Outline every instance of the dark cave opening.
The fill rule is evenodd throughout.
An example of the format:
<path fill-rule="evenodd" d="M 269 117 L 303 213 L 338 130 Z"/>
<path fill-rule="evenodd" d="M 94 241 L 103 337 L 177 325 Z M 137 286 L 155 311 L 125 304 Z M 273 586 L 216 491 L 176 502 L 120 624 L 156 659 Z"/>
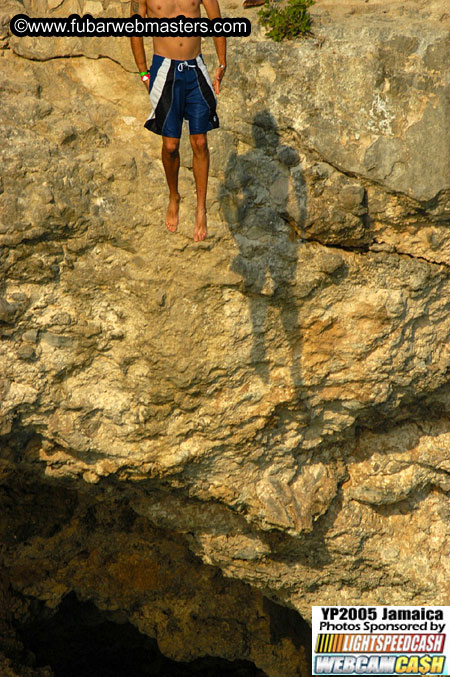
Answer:
<path fill-rule="evenodd" d="M 33 668 L 50 666 L 55 677 L 203 677 L 267 677 L 252 663 L 244 660 L 234 661 L 213 657 L 203 657 L 188 663 L 178 662 L 168 658 L 161 653 L 155 640 L 141 633 L 130 623 L 111 620 L 111 615 L 98 609 L 92 602 L 80 602 L 74 592 L 63 599 L 55 614 L 47 609 L 43 603 L 35 603 L 32 622 L 17 628 L 17 634 L 27 651 L 34 654 Z"/>

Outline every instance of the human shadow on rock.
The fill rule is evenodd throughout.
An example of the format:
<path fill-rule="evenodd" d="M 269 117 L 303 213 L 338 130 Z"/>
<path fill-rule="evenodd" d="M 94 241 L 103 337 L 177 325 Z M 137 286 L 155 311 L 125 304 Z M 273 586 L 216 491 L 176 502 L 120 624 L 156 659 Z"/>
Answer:
<path fill-rule="evenodd" d="M 239 251 L 230 267 L 244 279 L 245 293 L 249 300 L 253 339 L 250 360 L 258 374 L 268 383 L 270 377 L 269 370 L 268 339 L 266 329 L 267 316 L 272 308 L 277 309 L 291 353 L 290 367 L 293 386 L 296 392 L 301 382 L 297 304 L 293 291 L 297 271 L 298 249 L 301 242 L 299 237 L 306 215 L 306 190 L 298 153 L 294 148 L 281 144 L 277 123 L 269 111 L 265 110 L 255 115 L 252 126 L 254 147 L 244 154 L 232 153 L 228 159 L 224 181 L 220 188 L 219 196 L 222 212 Z"/>

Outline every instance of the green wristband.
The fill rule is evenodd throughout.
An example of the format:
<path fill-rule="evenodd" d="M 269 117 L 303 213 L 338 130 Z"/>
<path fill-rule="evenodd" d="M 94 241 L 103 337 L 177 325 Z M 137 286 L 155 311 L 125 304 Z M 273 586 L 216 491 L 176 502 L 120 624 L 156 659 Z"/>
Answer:
<path fill-rule="evenodd" d="M 139 73 L 141 77 L 144 75 L 148 75 L 149 73 L 148 69 L 147 71 L 141 72 Z"/>

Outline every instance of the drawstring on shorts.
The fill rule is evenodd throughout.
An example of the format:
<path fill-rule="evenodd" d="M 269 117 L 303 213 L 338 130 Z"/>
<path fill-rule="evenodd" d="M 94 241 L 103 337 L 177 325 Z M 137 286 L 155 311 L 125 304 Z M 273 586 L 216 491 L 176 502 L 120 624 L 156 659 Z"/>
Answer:
<path fill-rule="evenodd" d="M 184 62 L 179 63 L 177 67 L 177 68 L 179 72 L 183 72 L 185 66 L 186 67 L 190 68 L 194 68 L 197 66 L 194 64 L 190 64 L 186 61 L 182 61 Z"/>

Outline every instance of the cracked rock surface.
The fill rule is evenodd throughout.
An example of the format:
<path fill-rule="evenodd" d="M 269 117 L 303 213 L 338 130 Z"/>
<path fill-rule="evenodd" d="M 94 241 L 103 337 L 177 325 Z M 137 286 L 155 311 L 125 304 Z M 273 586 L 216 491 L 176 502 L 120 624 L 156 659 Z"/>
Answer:
<path fill-rule="evenodd" d="M 0 185 L 1 467 L 5 493 L 20 469 L 46 486 L 60 512 L 69 488 L 85 502 L 107 501 L 110 520 L 77 545 L 77 521 L 66 515 L 62 549 L 42 524 L 29 533 L 16 522 L 7 529 L 3 551 L 12 592 L 42 600 L 55 609 L 66 592 L 74 591 L 105 609 L 120 611 L 165 646 L 169 656 L 187 658 L 173 628 L 180 626 L 192 660 L 207 649 L 189 638 L 186 618 L 165 626 L 148 599 L 148 578 L 125 599 L 119 589 L 128 564 L 120 559 L 135 537 L 117 533 L 112 504 L 118 497 L 151 542 L 181 542 L 177 565 L 182 571 L 188 556 L 243 586 L 261 612 L 261 594 L 310 618 L 312 604 L 447 604 L 449 599 L 450 384 L 449 380 L 450 206 L 449 14 L 444 3 L 323 2 L 313 7 L 314 36 L 280 45 L 268 41 L 254 19 L 251 38 L 229 40 L 229 67 L 219 101 L 220 129 L 209 134 L 211 165 L 208 198 L 208 239 L 193 243 L 195 192 L 190 147 L 185 129 L 181 147 L 180 191 L 182 195 L 179 231 L 173 236 L 163 227 L 167 199 L 159 139 L 143 128 L 150 106 L 136 76 L 127 39 L 17 38 L 7 34 L 7 21 L 0 21 L 2 175 Z M 215 654 L 250 659 L 270 676 L 308 675 L 305 654 L 287 637 L 271 651 L 271 639 L 247 618 L 249 637 L 221 642 L 204 635 Z M 73 12 L 126 16 L 128 5 L 68 0 L 45 11 L 62 17 Z M 165 557 L 139 542 L 140 562 Z M 42 3 L 24 2 L 29 14 L 42 15 Z M 205 45 L 205 58 L 212 71 L 215 61 L 212 45 Z M 225 3 L 226 14 L 242 14 L 240 3 Z M 34 492 L 31 478 L 16 500 Z M 44 578 L 38 572 L 45 558 L 52 560 Z M 20 12 L 20 4 L 10 2 L 7 16 Z"/>

